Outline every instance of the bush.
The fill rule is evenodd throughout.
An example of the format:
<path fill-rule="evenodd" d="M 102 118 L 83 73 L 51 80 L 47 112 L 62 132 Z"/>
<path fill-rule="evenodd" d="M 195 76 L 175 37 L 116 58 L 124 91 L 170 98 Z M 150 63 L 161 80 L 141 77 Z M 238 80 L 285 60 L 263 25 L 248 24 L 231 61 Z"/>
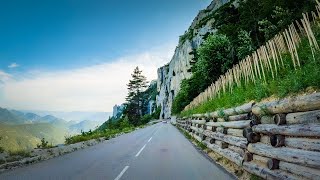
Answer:
<path fill-rule="evenodd" d="M 152 115 L 147 114 L 143 116 L 142 116 L 141 120 L 141 124 L 146 124 L 152 119 Z"/>
<path fill-rule="evenodd" d="M 23 150 L 19 150 L 15 151 L 9 151 L 9 155 L 12 156 L 17 156 L 26 157 L 30 157 L 31 155 L 29 151 Z"/>
<path fill-rule="evenodd" d="M 44 138 L 41 139 L 41 144 L 37 144 L 37 148 L 46 149 L 54 147 L 52 144 L 53 143 L 49 144 L 48 141 L 44 140 L 46 139 Z"/>

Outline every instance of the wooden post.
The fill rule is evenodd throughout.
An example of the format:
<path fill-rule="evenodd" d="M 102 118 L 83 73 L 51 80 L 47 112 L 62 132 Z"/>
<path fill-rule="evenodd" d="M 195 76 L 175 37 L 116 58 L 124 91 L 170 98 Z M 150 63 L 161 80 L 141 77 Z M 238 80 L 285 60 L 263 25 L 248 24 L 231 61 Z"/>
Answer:
<path fill-rule="evenodd" d="M 320 123 L 320 110 L 316 110 L 314 111 L 301 112 L 295 113 L 291 113 L 287 114 L 286 119 L 287 124 L 301 124 L 316 123 Z"/>
<path fill-rule="evenodd" d="M 243 157 L 241 157 L 241 155 L 230 150 L 228 148 L 224 149 L 220 148 L 219 146 L 215 144 L 211 144 L 207 141 L 203 141 L 204 144 L 206 144 L 208 148 L 209 148 L 215 152 L 223 156 L 233 162 L 239 166 L 241 166 L 243 162 Z"/>
<path fill-rule="evenodd" d="M 227 134 L 227 129 L 223 127 L 217 127 L 216 130 L 216 132 L 222 133 L 223 134 Z"/>
<path fill-rule="evenodd" d="M 274 114 L 273 120 L 274 118 L 274 123 L 278 125 L 281 125 L 286 124 L 286 114 L 276 114 L 275 116 Z"/>
<path fill-rule="evenodd" d="M 247 143 L 248 143 L 247 139 L 239 137 L 232 136 L 223 134 L 221 133 L 213 132 L 206 130 L 202 133 L 208 137 L 214 138 L 214 139 L 226 142 L 226 143 L 237 146 L 242 148 L 246 148 L 247 147 Z"/>
<path fill-rule="evenodd" d="M 250 133 L 248 133 L 247 136 L 247 141 L 250 143 L 255 143 L 259 142 L 261 137 L 260 134 L 252 132 Z"/>
<path fill-rule="evenodd" d="M 243 134 L 243 130 L 241 129 L 236 129 L 228 128 L 227 130 L 227 134 L 232 136 L 243 137 L 244 137 Z"/>
<path fill-rule="evenodd" d="M 213 126 L 217 127 L 221 126 L 229 128 L 241 129 L 249 126 L 250 124 L 250 120 L 246 120 L 242 121 L 238 121 L 224 122 L 207 122 L 208 127 L 209 126 Z"/>
<path fill-rule="evenodd" d="M 320 139 L 301 138 L 291 137 L 286 137 L 285 140 L 284 144 L 286 147 L 290 147 L 294 148 L 307 150 L 312 151 L 320 151 Z"/>
<path fill-rule="evenodd" d="M 248 128 L 244 128 L 243 131 L 243 137 L 247 138 L 246 137 L 248 136 L 246 135 L 253 132 L 252 129 L 253 128 L 246 127 Z"/>
<path fill-rule="evenodd" d="M 279 126 L 272 124 L 262 124 L 253 127 L 253 132 L 261 133 L 266 134 L 276 134 L 289 136 L 293 136 L 312 137 L 320 137 L 320 124 L 303 124 L 285 125 Z"/>
<path fill-rule="evenodd" d="M 310 179 L 320 179 L 320 173 L 319 169 L 315 169 L 299 165 L 282 161 L 280 161 L 279 165 L 279 169 L 290 172 L 291 173 L 296 174 L 302 177 Z"/>
<path fill-rule="evenodd" d="M 275 148 L 271 146 L 260 143 L 257 143 L 253 144 L 249 144 L 247 148 L 249 152 L 263 156 L 276 159 L 294 163 L 310 167 L 318 168 L 319 170 L 320 166 L 320 154 L 319 152 L 315 152 L 296 149 L 290 148 L 285 147 Z"/>
<path fill-rule="evenodd" d="M 224 149 L 228 148 L 228 144 L 222 141 L 216 140 L 215 143 L 217 145 L 221 148 Z"/>
<path fill-rule="evenodd" d="M 244 155 L 244 160 L 245 162 L 249 162 L 253 160 L 253 154 L 247 151 L 246 151 Z"/>
<path fill-rule="evenodd" d="M 276 159 L 269 159 L 267 163 L 267 165 L 270 170 L 279 169 L 279 163 L 280 161 Z"/>
<path fill-rule="evenodd" d="M 281 135 L 271 135 L 270 138 L 271 145 L 274 147 L 279 147 L 284 146 L 285 142 L 285 136 Z"/>
<path fill-rule="evenodd" d="M 267 168 L 263 168 L 258 165 L 251 162 L 244 162 L 243 164 L 243 168 L 247 171 L 251 173 L 261 177 L 265 179 L 293 179 L 295 180 L 302 179 L 290 173 L 284 172 L 286 171 L 278 170 L 270 170 Z"/>
<path fill-rule="evenodd" d="M 228 145 L 228 149 L 229 149 L 239 154 L 243 157 L 245 153 L 245 150 L 244 149 L 237 146 L 232 145 Z"/>

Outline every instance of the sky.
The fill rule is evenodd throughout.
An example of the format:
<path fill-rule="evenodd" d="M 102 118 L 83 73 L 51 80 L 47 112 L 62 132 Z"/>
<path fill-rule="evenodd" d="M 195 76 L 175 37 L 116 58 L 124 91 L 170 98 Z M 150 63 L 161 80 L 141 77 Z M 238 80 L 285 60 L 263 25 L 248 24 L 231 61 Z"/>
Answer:
<path fill-rule="evenodd" d="M 169 62 L 178 43 L 179 36 L 183 34 L 199 11 L 210 5 L 210 0 L 45 0 L 13 0 L 7 1 L 1 0 L 0 11 L 0 107 L 22 110 L 71 111 L 112 111 L 113 105 L 124 103 L 127 92 L 126 86 L 135 67 L 139 66 L 149 81 L 157 78 L 157 68 Z"/>

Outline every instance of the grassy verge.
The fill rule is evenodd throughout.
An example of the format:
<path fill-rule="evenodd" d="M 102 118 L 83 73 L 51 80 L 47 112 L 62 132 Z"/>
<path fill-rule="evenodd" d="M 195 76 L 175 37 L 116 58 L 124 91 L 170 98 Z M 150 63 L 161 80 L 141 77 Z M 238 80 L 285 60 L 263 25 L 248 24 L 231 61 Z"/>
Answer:
<path fill-rule="evenodd" d="M 298 49 L 298 52 L 301 64 L 301 67 L 295 70 L 291 62 L 291 58 L 289 54 L 285 54 L 282 56 L 285 63 L 283 68 L 279 70 L 277 76 L 273 79 L 270 74 L 266 77 L 266 81 L 260 81 L 243 86 L 234 88 L 232 93 L 227 92 L 223 94 L 218 98 L 213 99 L 191 110 L 181 112 L 180 116 L 187 116 L 198 113 L 202 113 L 211 112 L 220 109 L 233 107 L 247 102 L 251 100 L 254 100 L 258 102 L 263 99 L 271 96 L 277 98 L 282 98 L 288 96 L 290 96 L 304 92 L 309 91 L 320 90 L 320 78 L 319 74 L 320 70 L 320 53 L 316 51 L 315 58 L 313 58 L 309 44 L 307 38 L 303 38 L 301 43 Z M 316 38 L 319 43 L 320 40 L 320 29 L 317 28 L 314 30 Z"/>
<path fill-rule="evenodd" d="M 12 156 L 29 157 L 31 157 L 31 153 L 29 151 L 23 150 L 19 150 L 17 151 L 9 151 L 9 155 Z"/>
<path fill-rule="evenodd" d="M 137 127 L 129 126 L 131 127 L 126 127 L 122 129 L 110 129 L 100 130 L 94 131 L 84 132 L 81 134 L 73 136 L 67 137 L 65 139 L 65 144 L 73 144 L 78 142 L 87 141 L 93 139 L 105 138 L 107 140 L 113 138 L 117 135 L 121 133 L 129 133 L 133 131 L 137 128 L 142 128 L 146 126 L 147 125 L 141 125 Z"/>

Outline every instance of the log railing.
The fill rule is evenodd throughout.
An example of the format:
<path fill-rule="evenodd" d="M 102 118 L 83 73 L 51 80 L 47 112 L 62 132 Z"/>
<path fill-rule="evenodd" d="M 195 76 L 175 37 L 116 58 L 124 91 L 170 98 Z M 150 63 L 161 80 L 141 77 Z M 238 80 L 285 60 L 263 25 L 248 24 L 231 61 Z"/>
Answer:
<path fill-rule="evenodd" d="M 320 179 L 320 93 L 313 93 L 313 94 L 288 98 L 274 101 L 257 103 L 251 102 L 238 107 L 202 114 L 196 114 L 190 117 L 179 118 L 176 125 L 185 130 L 193 137 L 204 144 L 210 149 L 240 166 L 247 171 L 266 179 Z"/>

